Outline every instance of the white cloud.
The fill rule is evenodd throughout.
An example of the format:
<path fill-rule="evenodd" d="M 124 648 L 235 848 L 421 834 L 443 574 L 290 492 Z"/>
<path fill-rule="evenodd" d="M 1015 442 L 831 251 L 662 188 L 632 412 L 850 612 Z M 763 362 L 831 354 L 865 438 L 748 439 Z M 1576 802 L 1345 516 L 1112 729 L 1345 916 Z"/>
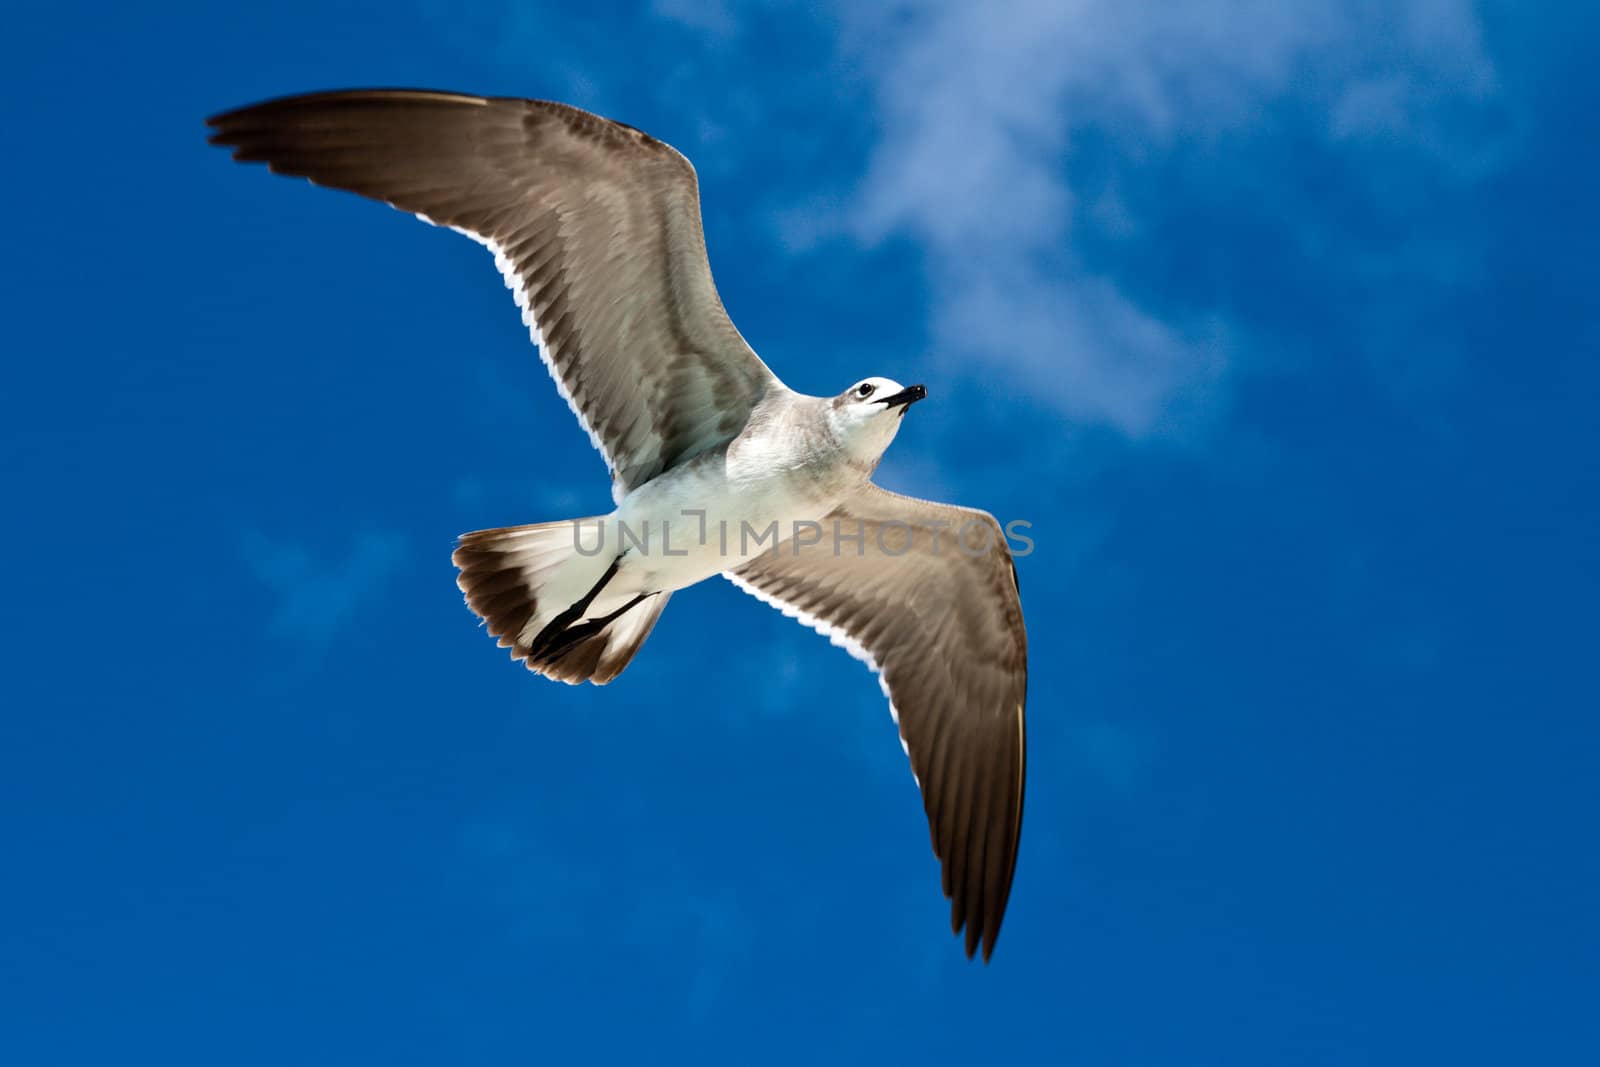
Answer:
<path fill-rule="evenodd" d="M 1124 232 L 1137 224 L 1116 199 L 1080 203 L 1067 177 L 1075 135 L 1092 130 L 1127 160 L 1156 162 L 1179 141 L 1201 141 L 1258 124 L 1271 102 L 1292 95 L 1327 116 L 1326 138 L 1411 138 L 1423 148 L 1441 147 L 1433 112 L 1446 99 L 1483 99 L 1495 82 L 1466 0 L 1419 0 L 1397 5 L 1287 5 L 1275 0 L 1216 0 L 1210 3 L 1146 5 L 1110 0 L 1011 0 L 987 4 L 952 3 L 887 9 L 840 3 L 845 53 L 871 79 L 881 133 L 854 194 L 831 224 L 867 246 L 892 238 L 910 239 L 920 249 L 932 289 L 933 344 L 948 357 L 1021 369 L 1042 400 L 1071 417 L 1108 423 L 1135 437 L 1178 430 L 1223 369 L 1231 345 L 1218 321 L 1170 320 L 1086 265 L 1072 252 L 1074 228 L 1109 223 Z M 790 217 L 787 233 L 801 244 L 818 232 Z"/>
<path fill-rule="evenodd" d="M 1161 304 L 1147 270 L 1119 266 L 1115 257 L 1152 240 L 1151 175 L 1181 196 L 1226 173 L 1230 194 L 1264 204 L 1327 272 L 1423 279 L 1471 262 L 1470 236 L 1428 252 L 1432 266 L 1418 264 L 1411 233 L 1371 248 L 1345 236 L 1346 217 L 1273 184 L 1292 142 L 1310 132 L 1328 153 L 1405 155 L 1412 178 L 1472 181 L 1496 158 L 1464 116 L 1493 99 L 1498 84 L 1471 0 L 1337 0 L 1319 4 L 1226 0 L 1152 4 L 1110 0 L 930 0 L 926 2 L 742 5 L 651 0 L 648 35 L 670 38 L 670 46 L 619 52 L 615 22 L 583 13 L 493 0 L 464 13 L 441 0 L 417 1 L 471 56 L 523 73 L 536 55 L 541 91 L 639 123 L 657 106 L 673 118 L 653 132 L 676 139 L 707 176 L 752 175 L 751 201 L 772 212 L 777 240 L 797 255 L 840 237 L 866 247 L 901 243 L 916 250 L 927 278 L 928 357 L 976 375 L 1019 371 L 1044 413 L 1115 428 L 1133 438 L 1177 436 L 1225 403 L 1224 373 L 1250 346 L 1249 323 Z M 1341 175 L 1402 212 L 1405 206 L 1384 187 L 1394 172 L 1369 161 Z M 1085 161 L 1110 168 L 1089 181 L 1073 170 Z M 800 49 L 800 58 L 770 54 L 777 40 Z M 860 156 L 863 123 L 876 129 Z"/>

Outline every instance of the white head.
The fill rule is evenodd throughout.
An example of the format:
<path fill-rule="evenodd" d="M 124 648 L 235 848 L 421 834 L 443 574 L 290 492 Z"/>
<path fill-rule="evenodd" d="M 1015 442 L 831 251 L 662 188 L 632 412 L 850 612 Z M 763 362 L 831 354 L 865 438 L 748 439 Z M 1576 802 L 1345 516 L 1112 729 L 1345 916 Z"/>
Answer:
<path fill-rule="evenodd" d="M 904 387 L 892 380 L 880 377 L 869 377 L 858 382 L 831 400 L 830 421 L 836 435 L 851 453 L 861 460 L 875 464 L 894 437 L 909 406 L 927 395 L 923 385 Z"/>

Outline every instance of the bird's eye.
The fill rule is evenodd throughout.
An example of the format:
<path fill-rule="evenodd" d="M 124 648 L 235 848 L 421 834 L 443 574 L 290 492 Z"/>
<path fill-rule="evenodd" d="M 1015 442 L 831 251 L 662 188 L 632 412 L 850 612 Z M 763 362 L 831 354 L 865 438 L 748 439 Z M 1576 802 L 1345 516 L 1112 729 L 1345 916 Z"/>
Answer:
<path fill-rule="evenodd" d="M 856 390 L 856 394 L 862 398 L 870 397 L 874 391 L 874 386 L 869 383 L 862 383 Z"/>

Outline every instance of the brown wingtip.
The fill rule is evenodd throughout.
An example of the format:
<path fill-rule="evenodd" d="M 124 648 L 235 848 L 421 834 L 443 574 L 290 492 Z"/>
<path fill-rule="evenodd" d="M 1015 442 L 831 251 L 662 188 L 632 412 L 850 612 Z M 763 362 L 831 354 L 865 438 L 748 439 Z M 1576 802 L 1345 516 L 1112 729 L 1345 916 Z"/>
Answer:
<path fill-rule="evenodd" d="M 279 96 L 208 115 L 204 121 L 208 127 L 220 131 L 208 137 L 208 143 L 223 146 L 231 145 L 224 127 L 238 124 L 240 120 L 270 116 L 276 113 L 290 113 L 302 108 L 315 108 L 330 103 L 367 103 L 374 104 L 419 103 L 454 104 L 481 107 L 492 103 L 491 97 L 439 90 L 408 88 L 359 88 L 353 89 L 325 90 Z"/>
<path fill-rule="evenodd" d="M 977 924 L 968 924 L 965 944 L 965 954 L 968 961 L 978 957 L 985 966 L 990 962 L 999 934 L 998 927 L 981 926 Z"/>

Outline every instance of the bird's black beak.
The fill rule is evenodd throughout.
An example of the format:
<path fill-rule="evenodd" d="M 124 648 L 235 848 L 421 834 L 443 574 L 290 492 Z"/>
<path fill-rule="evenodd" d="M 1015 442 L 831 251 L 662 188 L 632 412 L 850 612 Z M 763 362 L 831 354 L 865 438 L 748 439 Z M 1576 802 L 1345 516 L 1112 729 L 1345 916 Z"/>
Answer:
<path fill-rule="evenodd" d="M 899 392 L 879 400 L 887 409 L 900 408 L 900 414 L 902 418 L 910 405 L 927 397 L 927 391 L 923 385 L 918 384 L 907 387 Z"/>

